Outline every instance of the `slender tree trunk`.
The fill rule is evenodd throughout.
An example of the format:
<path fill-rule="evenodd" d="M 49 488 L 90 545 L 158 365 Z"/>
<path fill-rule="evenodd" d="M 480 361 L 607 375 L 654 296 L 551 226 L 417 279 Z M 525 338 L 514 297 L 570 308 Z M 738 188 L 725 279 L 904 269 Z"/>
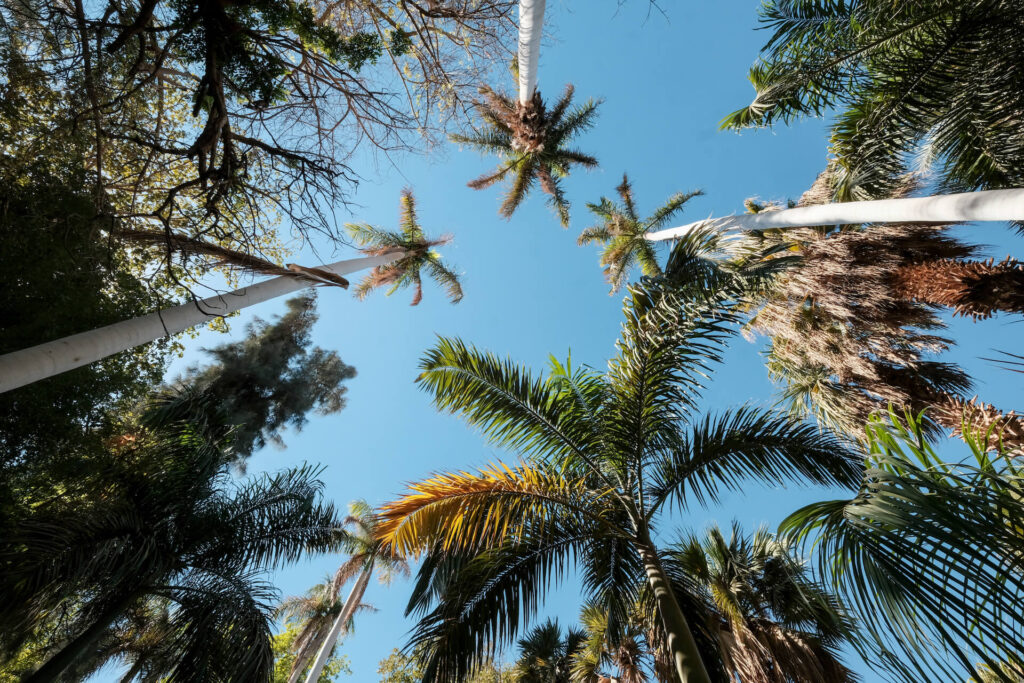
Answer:
<path fill-rule="evenodd" d="M 293 664 L 292 670 L 289 676 L 288 683 L 297 683 L 302 677 L 302 673 L 313 656 L 318 649 L 315 647 L 317 640 L 312 640 L 306 644 L 298 654 Z"/>
<path fill-rule="evenodd" d="M 518 69 L 519 73 L 519 103 L 524 106 L 530 102 L 537 88 L 537 79 L 542 29 L 546 0 L 520 0 L 519 5 Z"/>
<path fill-rule="evenodd" d="M 200 301 L 180 305 L 161 311 L 0 356 L 0 394 L 42 379 L 83 366 L 119 352 L 183 331 L 213 319 L 309 286 L 311 280 L 296 275 L 279 277 Z M 404 251 L 385 255 L 345 260 L 323 267 L 337 276 L 393 262 L 402 256 Z"/>
<path fill-rule="evenodd" d="M 340 635 L 344 632 L 356 609 L 361 602 L 372 572 L 373 564 L 372 559 L 364 568 L 359 578 L 353 588 L 346 602 L 327 635 L 318 653 L 315 661 L 306 679 L 306 683 L 313 683 L 317 682 L 330 655 Z"/>
<path fill-rule="evenodd" d="M 37 670 L 24 679 L 25 683 L 49 683 L 59 680 L 64 671 L 92 648 L 112 624 L 137 598 L 137 593 L 128 593 L 101 613 L 87 629 L 64 646 L 48 660 Z"/>
<path fill-rule="evenodd" d="M 662 566 L 655 547 L 647 537 L 639 541 L 638 548 L 643 562 L 649 585 L 652 590 L 667 638 L 667 646 L 672 658 L 676 673 L 681 683 L 711 683 L 696 644 L 695 640 Z"/>
<path fill-rule="evenodd" d="M 702 225 L 724 231 L 873 223 L 951 223 L 965 221 L 1001 221 L 1024 220 L 1024 189 L 1004 189 L 914 198 L 904 198 L 824 204 L 705 220 L 648 234 L 647 239 L 656 241 L 681 237 Z"/>
<path fill-rule="evenodd" d="M 997 312 L 1024 313 L 1024 266 L 1019 262 L 1009 258 L 999 264 L 992 261 L 964 261 L 949 259 L 934 260 L 900 267 L 893 275 L 894 292 L 899 296 L 938 306 L 953 308 L 956 314 L 982 319 L 990 317 Z"/>

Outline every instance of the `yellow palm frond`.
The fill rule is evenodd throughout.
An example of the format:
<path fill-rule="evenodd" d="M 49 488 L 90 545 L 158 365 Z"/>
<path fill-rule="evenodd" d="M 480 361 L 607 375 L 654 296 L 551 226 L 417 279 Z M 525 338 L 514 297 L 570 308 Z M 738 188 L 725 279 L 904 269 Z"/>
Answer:
<path fill-rule="evenodd" d="M 399 553 L 407 556 L 414 555 L 433 547 L 439 547 L 446 552 L 477 552 L 519 539 L 527 533 L 542 534 L 551 521 L 566 515 L 595 517 L 595 504 L 604 494 L 588 490 L 580 480 L 570 479 L 532 465 L 522 464 L 514 468 L 498 463 L 482 469 L 477 473 L 461 472 L 440 474 L 410 486 L 411 492 L 396 501 L 382 505 L 378 533 L 381 540 Z"/>

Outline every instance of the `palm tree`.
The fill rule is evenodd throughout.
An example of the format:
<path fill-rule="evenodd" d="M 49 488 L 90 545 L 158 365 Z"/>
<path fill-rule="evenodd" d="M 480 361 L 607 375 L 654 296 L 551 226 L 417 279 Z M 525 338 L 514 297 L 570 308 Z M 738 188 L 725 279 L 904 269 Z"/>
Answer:
<path fill-rule="evenodd" d="M 669 563 L 690 594 L 701 596 L 707 605 L 708 629 L 715 635 L 723 665 L 729 676 L 745 683 L 816 683 L 820 681 L 839 683 L 855 681 L 859 678 L 842 664 L 837 648 L 853 636 L 853 625 L 836 599 L 808 576 L 805 565 L 793 555 L 786 543 L 775 538 L 762 529 L 746 537 L 734 522 L 728 539 L 717 525 L 710 527 L 704 537 L 690 536 L 671 548 Z"/>
<path fill-rule="evenodd" d="M 519 654 L 514 666 L 513 674 L 517 683 L 570 683 L 571 662 L 575 654 L 580 650 L 585 638 L 584 631 L 572 627 L 563 635 L 557 620 L 549 619 L 543 623 L 531 628 L 518 643 Z"/>
<path fill-rule="evenodd" d="M 343 522 L 349 530 L 343 542 L 344 547 L 350 554 L 349 559 L 340 566 L 330 584 L 328 596 L 336 603 L 341 588 L 350 578 L 357 577 L 355 584 L 329 629 L 320 641 L 316 659 L 306 678 L 307 683 L 315 683 L 319 678 L 325 664 L 339 639 L 346 631 L 357 609 L 360 605 L 370 578 L 376 568 L 380 582 L 388 584 L 395 574 L 408 575 L 409 571 L 406 560 L 377 538 L 378 521 L 371 506 L 361 500 L 350 503 L 350 513 Z M 300 663 L 297 657 L 292 679 L 305 668 L 305 662 Z"/>
<path fill-rule="evenodd" d="M 541 39 L 546 0 L 519 0 L 519 26 L 517 60 L 518 66 L 517 70 L 519 88 L 518 103 L 524 107 L 529 107 L 537 91 L 540 43 Z"/>
<path fill-rule="evenodd" d="M 749 75 L 758 94 L 751 104 L 723 119 L 724 127 L 764 126 L 839 109 L 838 119 L 832 128 L 832 151 L 844 173 L 838 188 L 841 199 L 884 196 L 898 183 L 905 161 L 920 152 L 942 164 L 941 177 L 945 187 L 964 190 L 1024 186 L 1024 98 L 1018 85 L 1024 78 L 1020 8 L 1015 2 L 933 0 L 895 5 L 874 0 L 846 2 L 799 2 L 770 0 L 761 6 L 761 23 L 774 31 Z"/>
<path fill-rule="evenodd" d="M 563 227 L 568 227 L 570 205 L 561 186 L 561 179 L 569 175 L 572 165 L 579 165 L 585 168 L 596 168 L 599 162 L 594 157 L 569 147 L 570 142 L 580 133 L 592 126 L 599 102 L 590 99 L 581 106 L 570 109 L 574 88 L 570 84 L 549 112 L 537 92 L 533 96 L 528 116 L 522 113 L 523 107 L 506 95 L 485 87 L 480 90 L 484 100 L 477 104 L 481 117 L 489 129 L 469 135 L 454 134 L 449 137 L 452 141 L 473 147 L 484 153 L 495 154 L 504 159 L 498 168 L 479 177 L 468 184 L 472 189 L 483 189 L 504 180 L 510 181 L 499 212 L 505 218 L 510 218 L 529 192 L 534 182 L 538 181 L 543 191 L 549 195 L 549 204 L 557 214 Z"/>
<path fill-rule="evenodd" d="M 314 586 L 302 596 L 293 596 L 284 600 L 278 608 L 277 615 L 285 618 L 286 623 L 293 622 L 298 625 L 298 633 L 289 648 L 294 656 L 287 683 L 294 683 L 299 680 L 319 648 L 342 608 L 335 591 L 331 590 L 332 582 L 329 576 L 325 582 Z"/>
<path fill-rule="evenodd" d="M 337 548 L 341 521 L 330 506 L 319 501 L 322 485 L 314 468 L 302 467 L 234 482 L 229 475 L 231 426 L 224 424 L 216 406 L 201 394 L 185 391 L 155 399 L 144 413 L 138 431 L 110 441 L 105 454 L 84 454 L 80 477 L 35 507 L 15 528 L 5 527 L 0 552 L 0 602 L 6 606 L 0 618 L 1 646 L 10 651 L 47 619 L 67 619 L 72 636 L 26 680 L 35 683 L 58 680 L 75 663 L 87 658 L 110 628 L 139 605 L 152 600 L 165 601 L 171 608 L 161 631 L 172 635 L 156 653 L 167 668 L 158 676 L 194 680 L 258 680 L 269 676 L 274 663 L 271 650 L 273 589 L 263 574 L 308 554 Z"/>
<path fill-rule="evenodd" d="M 749 406 L 702 418 L 695 411 L 705 374 L 719 355 L 735 317 L 728 311 L 685 303 L 656 281 L 645 281 L 626 296 L 624 329 L 606 373 L 553 361 L 547 377 L 535 377 L 525 369 L 453 339 L 443 339 L 423 357 L 418 383 L 432 393 L 438 408 L 460 415 L 485 433 L 492 445 L 509 448 L 524 459 L 518 466 L 496 464 L 478 471 L 441 474 L 413 485 L 409 494 L 382 507 L 379 533 L 386 544 L 400 554 L 427 553 L 410 611 L 425 612 L 412 637 L 429 652 L 424 681 L 457 679 L 469 673 L 486 652 L 514 637 L 520 618 L 533 614 L 548 582 L 562 578 L 570 563 L 578 564 L 585 594 L 608 612 L 614 633 L 627 623 L 642 585 L 663 630 L 673 669 L 683 683 L 709 681 L 695 638 L 669 582 L 655 538 L 657 522 L 666 506 L 716 501 L 722 489 L 735 489 L 746 478 L 776 484 L 793 478 L 816 484 L 847 484 L 860 476 L 859 460 L 832 436 L 778 414 Z"/>
<path fill-rule="evenodd" d="M 598 242 L 604 246 L 600 262 L 604 269 L 613 294 L 624 286 L 634 264 L 639 265 L 644 276 L 662 275 L 653 244 L 646 237 L 647 233 L 658 230 L 682 209 L 687 201 L 704 193 L 700 190 L 684 193 L 676 193 L 663 205 L 642 221 L 637 214 L 632 187 L 625 173 L 622 182 L 616 189 L 621 199 L 621 205 L 617 205 L 610 199 L 602 196 L 598 204 L 588 203 L 587 207 L 601 220 L 601 224 L 585 229 L 578 238 L 578 244 L 583 245 Z"/>
<path fill-rule="evenodd" d="M 610 632 L 608 615 L 599 604 L 589 603 L 581 609 L 580 620 L 586 638 L 571 660 L 572 683 L 591 683 L 609 679 L 598 672 L 608 663 L 617 669 L 617 675 L 610 679 L 619 683 L 646 683 L 647 679 L 644 667 L 652 657 L 658 658 L 661 653 L 656 643 L 652 648 L 645 640 L 645 634 L 639 623 L 641 619 L 638 613 L 631 616 L 629 624 L 618 634 Z M 669 671 L 665 680 L 674 682 L 675 676 Z M 701 648 L 702 655 L 707 661 L 709 653 Z M 657 671 L 661 662 L 657 662 L 654 667 Z"/>
<path fill-rule="evenodd" d="M 853 612 L 867 637 L 853 642 L 866 660 L 896 673 L 905 681 L 962 680 L 968 675 L 981 678 L 976 662 L 997 671 L 1001 662 L 1018 657 L 1024 637 L 1024 580 L 1021 549 L 1021 531 L 1024 527 L 1024 507 L 1020 493 L 1021 472 L 1014 460 L 1000 453 L 989 456 L 979 439 L 967 439 L 970 452 L 965 462 L 948 463 L 939 458 L 924 436 L 919 418 L 908 412 L 901 417 L 891 412 L 886 421 L 876 419 L 868 426 L 870 456 L 861 487 L 854 498 L 814 503 L 793 513 L 779 528 L 802 547 L 814 544 L 820 572 Z"/>
<path fill-rule="evenodd" d="M 422 270 L 426 269 L 428 275 L 445 288 L 452 303 L 461 301 L 463 294 L 458 275 L 441 261 L 440 254 L 433 248 L 450 243 L 451 235 L 443 235 L 437 239 L 428 239 L 419 223 L 416 213 L 414 196 L 409 188 L 402 190 L 400 201 L 400 232 L 393 232 L 367 224 L 345 224 L 349 232 L 364 254 L 376 258 L 386 258 L 392 256 L 390 260 L 374 267 L 370 274 L 356 287 L 355 294 L 362 300 L 376 288 L 390 285 L 387 295 L 410 286 L 415 289 L 411 305 L 418 305 L 422 299 Z"/>
<path fill-rule="evenodd" d="M 130 320 L 120 322 L 0 356 L 0 393 L 8 391 L 99 360 L 109 356 L 183 331 L 250 306 L 317 284 L 338 284 L 338 277 L 370 267 L 384 266 L 400 258 L 402 253 L 390 253 L 371 257 L 346 260 L 313 269 L 290 265 L 293 274 L 281 276 L 220 295 L 176 306 Z M 330 277 L 318 275 L 322 271 L 328 272 Z"/>

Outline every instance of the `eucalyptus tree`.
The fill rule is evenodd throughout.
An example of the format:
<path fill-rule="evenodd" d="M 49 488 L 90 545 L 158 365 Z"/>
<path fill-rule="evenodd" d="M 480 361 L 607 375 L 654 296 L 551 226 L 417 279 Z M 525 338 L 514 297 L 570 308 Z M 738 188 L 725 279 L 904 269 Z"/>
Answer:
<path fill-rule="evenodd" d="M 615 354 L 604 373 L 552 360 L 548 375 L 540 377 L 515 364 L 452 339 L 441 339 L 421 361 L 420 385 L 432 394 L 438 408 L 462 416 L 494 445 L 508 449 L 523 459 L 518 465 L 494 464 L 478 471 L 441 474 L 412 485 L 409 494 L 381 507 L 380 537 L 398 553 L 427 553 L 410 609 L 423 614 L 412 640 L 426 651 L 425 681 L 462 679 L 497 646 L 514 638 L 520 622 L 533 615 L 550 582 L 562 579 L 570 566 L 578 566 L 584 594 L 608 612 L 613 633 L 623 627 L 643 592 L 660 627 L 673 672 L 685 683 L 710 680 L 689 621 L 670 585 L 656 537 L 657 524 L 668 506 L 709 503 L 749 481 L 848 485 L 860 477 L 859 459 L 829 434 L 770 411 L 747 407 L 703 417 L 696 410 L 704 377 L 719 357 L 736 317 L 727 309 L 685 302 L 660 281 L 647 281 L 631 289 L 624 308 L 625 320 Z"/>
<path fill-rule="evenodd" d="M 905 160 L 915 156 L 939 163 L 941 183 L 949 189 L 967 190 L 1024 187 L 1024 97 L 1018 85 L 1024 77 L 1024 28 L 1018 3 L 1011 0 L 929 0 L 895 5 L 884 0 L 821 1 L 817 0 L 769 0 L 760 7 L 760 22 L 771 34 L 749 76 L 757 92 L 754 102 L 723 119 L 723 127 L 766 126 L 838 110 L 838 118 L 832 126 L 831 150 L 842 172 L 835 192 L 840 199 L 887 196 L 905 169 Z"/>
<path fill-rule="evenodd" d="M 274 589 L 264 574 L 309 554 L 337 549 L 341 522 L 332 506 L 321 501 L 322 486 L 315 469 L 307 466 L 236 481 L 230 476 L 231 430 L 214 402 L 199 392 L 181 391 L 152 400 L 135 430 L 108 440 L 104 452 L 83 455 L 77 477 L 68 477 L 63 486 L 35 503 L 25 516 L 5 521 L 0 548 L 0 598 L 5 607 L 0 616 L 0 646 L 6 655 L 14 652 L 44 624 L 56 621 L 72 635 L 54 646 L 45 660 L 25 681 L 58 681 L 68 668 L 91 657 L 95 647 L 116 623 L 138 606 L 152 600 L 163 600 L 170 607 L 162 632 L 168 635 L 152 660 L 143 648 L 139 653 L 154 675 L 196 680 L 267 680 L 274 666 L 271 645 Z"/>
<path fill-rule="evenodd" d="M 452 303 L 458 303 L 464 297 L 458 274 L 442 261 L 435 247 L 447 244 L 451 241 L 451 235 L 444 235 L 435 239 L 427 237 L 421 226 L 416 212 L 415 199 L 410 189 L 403 189 L 400 200 L 399 232 L 390 231 L 367 224 L 346 224 L 349 234 L 368 256 L 374 258 L 384 258 L 398 254 L 393 260 L 375 267 L 357 286 L 355 293 L 361 300 L 378 287 L 390 286 L 388 296 L 401 288 L 414 287 L 412 306 L 418 305 L 422 299 L 422 271 L 426 270 L 428 275 L 445 288 Z"/>
<path fill-rule="evenodd" d="M 371 576 L 375 570 L 381 583 L 389 583 L 395 574 L 408 575 L 409 571 L 405 558 L 383 542 L 378 536 L 379 521 L 373 509 L 364 500 L 350 502 L 350 513 L 343 522 L 350 530 L 344 537 L 343 546 L 350 554 L 349 559 L 340 566 L 332 579 L 329 595 L 336 600 L 340 590 L 349 579 L 355 577 L 356 581 L 347 599 L 320 642 L 316 657 L 306 678 L 307 683 L 317 683 L 325 664 L 339 639 L 344 634 L 356 611 L 360 605 Z M 296 660 L 296 667 L 291 674 L 301 671 Z"/>
<path fill-rule="evenodd" d="M 649 217 L 642 219 L 638 216 L 632 188 L 627 175 L 623 174 L 622 183 L 615 188 L 621 200 L 620 205 L 603 196 L 598 203 L 587 203 L 588 209 L 601 220 L 600 224 L 586 229 L 578 237 L 578 244 L 584 245 L 596 242 L 603 245 L 600 263 L 611 286 L 611 294 L 619 291 L 627 282 L 632 267 L 638 264 L 643 275 L 657 276 L 662 274 L 654 245 L 647 237 L 647 233 L 659 230 L 679 212 L 691 198 L 704 194 L 700 190 L 672 195 L 665 204 L 655 210 Z"/>
<path fill-rule="evenodd" d="M 1024 526 L 1020 470 L 1014 459 L 1000 453 L 988 455 L 980 439 L 968 439 L 969 453 L 962 462 L 945 462 L 926 441 L 918 415 L 891 413 L 888 420 L 875 419 L 868 426 L 870 456 L 860 489 L 853 498 L 814 503 L 791 514 L 779 529 L 799 545 L 814 545 L 821 575 L 848 605 L 866 636 L 854 642 L 865 659 L 907 680 L 962 680 L 968 675 L 981 679 L 978 661 L 992 672 L 1008 673 L 1000 664 L 1017 657 L 1024 633 L 1024 556 L 1021 552 L 1021 530 Z"/>

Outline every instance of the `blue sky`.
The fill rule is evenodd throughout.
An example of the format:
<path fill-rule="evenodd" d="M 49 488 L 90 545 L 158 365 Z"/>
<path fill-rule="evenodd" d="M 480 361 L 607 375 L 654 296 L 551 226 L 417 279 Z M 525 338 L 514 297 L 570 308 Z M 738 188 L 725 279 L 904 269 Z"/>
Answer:
<path fill-rule="evenodd" d="M 431 233 L 453 232 L 456 242 L 443 253 L 464 275 L 465 301 L 453 307 L 441 292 L 429 285 L 422 305 L 411 308 L 408 292 L 386 299 L 380 293 L 361 303 L 339 290 L 321 290 L 315 343 L 337 352 L 360 373 L 349 385 L 348 407 L 338 415 L 312 418 L 302 433 L 286 433 L 287 450 L 268 449 L 252 457 L 248 471 L 274 470 L 307 462 L 324 463 L 327 494 L 340 505 L 360 497 L 376 505 L 401 493 L 405 483 L 440 470 L 466 468 L 507 456 L 490 448 L 458 419 L 437 413 L 413 383 L 419 358 L 438 335 L 453 335 L 541 370 L 550 353 L 601 368 L 612 353 L 620 322 L 621 296 L 609 297 L 593 249 L 576 247 L 576 234 L 592 222 L 584 204 L 612 194 L 624 171 L 630 174 L 641 213 L 647 213 L 676 191 L 702 188 L 707 195 L 691 201 L 682 222 L 742 211 L 745 197 L 797 198 L 825 165 L 826 122 L 813 120 L 775 131 L 720 133 L 716 124 L 727 113 L 747 103 L 753 92 L 744 75 L 768 35 L 755 31 L 757 0 L 710 2 L 662 2 L 665 17 L 642 0 L 549 1 L 539 78 L 541 92 L 552 98 L 571 80 L 579 98 L 603 97 L 598 123 L 578 144 L 601 159 L 601 169 L 573 174 L 565 185 L 574 208 L 570 230 L 560 228 L 539 194 L 530 198 L 510 222 L 497 216 L 498 191 L 473 191 L 464 184 L 494 163 L 450 144 L 423 156 L 401 156 L 391 164 L 363 158 L 363 176 L 352 210 L 338 213 L 338 220 L 396 226 L 400 188 L 414 188 L 422 224 Z M 377 681 L 377 662 L 402 645 L 412 623 L 401 616 L 411 585 L 401 580 L 387 588 L 372 583 L 365 598 L 380 611 L 360 616 L 342 651 L 351 659 L 352 681 Z M 962 346 L 950 356 L 971 371 L 985 400 L 1010 408 L 1024 404 L 1019 378 L 979 360 L 994 349 L 1019 350 L 1020 324 L 1007 317 L 978 323 L 955 321 L 950 333 Z M 716 510 L 692 510 L 677 519 L 680 528 L 700 530 L 713 519 L 724 525 L 737 518 L 748 530 L 762 524 L 773 526 L 798 506 L 838 494 L 821 490 L 756 488 L 726 498 Z M 708 411 L 749 402 L 766 404 L 773 393 L 755 344 L 737 338 L 705 397 Z M 285 595 L 301 593 L 339 565 L 340 557 L 317 557 L 278 573 L 275 581 Z M 1020 238 L 1000 225 L 961 228 L 973 240 L 994 245 L 993 256 L 1019 249 Z M 574 618 L 580 603 L 575 586 L 569 583 L 552 595 L 544 610 L 565 622 Z M 245 321 L 256 315 L 267 318 L 284 310 L 283 300 L 256 307 L 233 322 L 232 338 L 241 336 Z M 197 348 L 221 343 L 225 338 L 208 332 L 191 342 L 176 370 L 201 359 Z M 321 256 L 332 261 L 331 251 L 321 244 Z"/>

